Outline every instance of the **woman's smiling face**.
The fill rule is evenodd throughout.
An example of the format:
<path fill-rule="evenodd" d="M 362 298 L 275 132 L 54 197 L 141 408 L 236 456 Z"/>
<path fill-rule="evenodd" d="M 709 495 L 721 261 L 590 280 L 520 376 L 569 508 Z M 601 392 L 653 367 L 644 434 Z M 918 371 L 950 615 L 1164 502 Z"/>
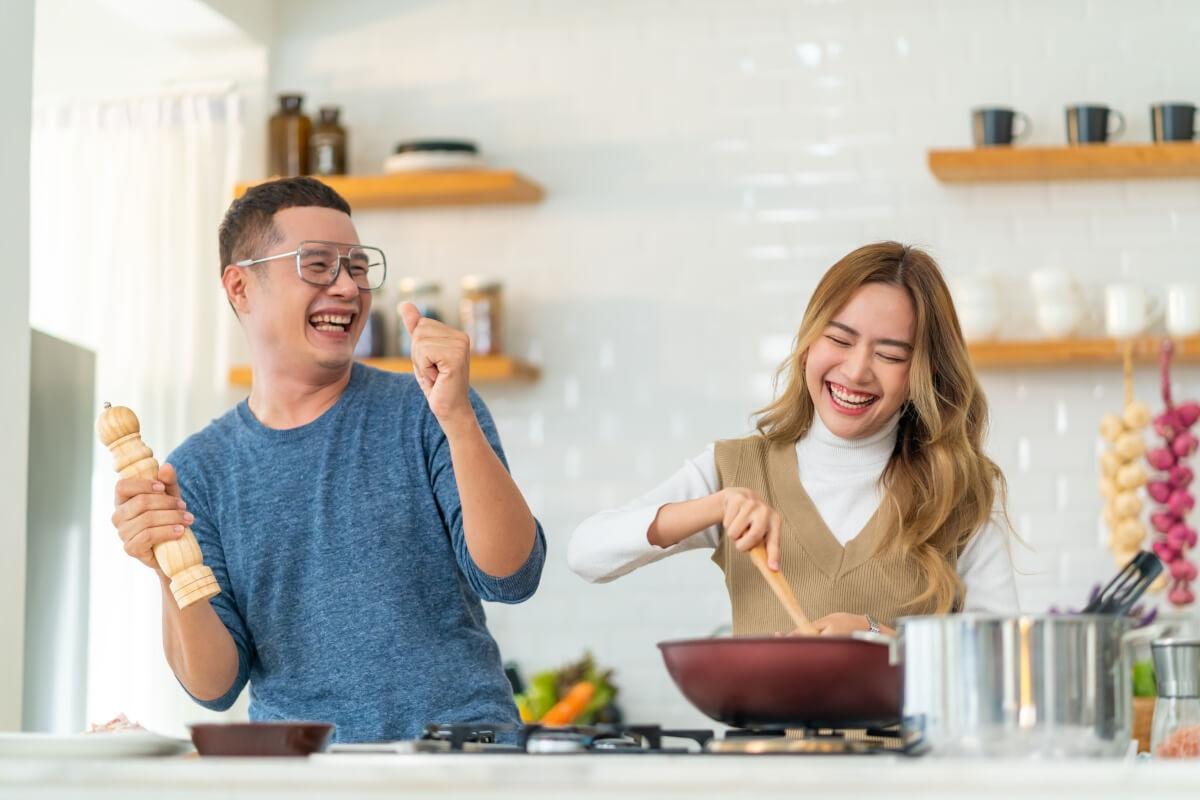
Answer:
<path fill-rule="evenodd" d="M 833 434 L 846 439 L 864 438 L 878 431 L 900 408 L 907 399 L 915 325 L 913 305 L 905 288 L 883 283 L 867 283 L 860 287 L 832 318 L 819 337 L 809 348 L 805 365 L 805 383 L 821 420 Z"/>

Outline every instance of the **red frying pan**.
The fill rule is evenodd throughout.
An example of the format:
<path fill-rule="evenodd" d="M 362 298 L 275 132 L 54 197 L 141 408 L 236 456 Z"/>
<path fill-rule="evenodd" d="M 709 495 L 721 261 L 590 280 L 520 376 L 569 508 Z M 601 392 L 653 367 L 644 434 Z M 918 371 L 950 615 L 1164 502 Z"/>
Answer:
<path fill-rule="evenodd" d="M 769 727 L 829 724 L 835 728 L 898 723 L 901 709 L 901 667 L 890 665 L 888 644 L 868 638 L 846 637 L 724 637 L 668 641 L 659 644 L 668 672 L 681 692 L 695 707 L 713 719 L 733 727 Z"/>
<path fill-rule="evenodd" d="M 900 720 L 903 677 L 899 666 L 890 664 L 888 640 L 869 634 L 862 637 L 828 637 L 808 635 L 785 637 L 741 637 L 680 640 L 658 643 L 670 676 L 687 699 L 709 717 L 733 727 L 771 727 L 827 724 L 836 727 L 891 724 Z M 760 544 L 749 553 L 801 632 L 809 634 L 816 632 L 780 573 L 767 569 L 765 551 Z"/>

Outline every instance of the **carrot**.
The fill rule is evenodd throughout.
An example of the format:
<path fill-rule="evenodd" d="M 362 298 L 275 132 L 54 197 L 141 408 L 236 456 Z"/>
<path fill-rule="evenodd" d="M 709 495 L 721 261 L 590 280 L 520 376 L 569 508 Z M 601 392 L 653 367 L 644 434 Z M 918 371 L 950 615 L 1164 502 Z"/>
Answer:
<path fill-rule="evenodd" d="M 545 713 L 540 720 L 540 724 L 554 726 L 569 725 L 585 710 L 595 693 L 595 685 L 590 681 L 583 680 L 577 683 L 569 690 L 567 694 Z"/>

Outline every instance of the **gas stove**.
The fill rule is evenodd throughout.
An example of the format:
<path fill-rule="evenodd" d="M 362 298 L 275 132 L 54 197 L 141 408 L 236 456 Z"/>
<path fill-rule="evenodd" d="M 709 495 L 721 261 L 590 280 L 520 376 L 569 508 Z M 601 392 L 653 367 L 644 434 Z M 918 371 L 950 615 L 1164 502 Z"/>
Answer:
<path fill-rule="evenodd" d="M 916 738 L 897 727 L 866 727 L 847 730 L 821 727 L 806 727 L 771 729 L 729 729 L 719 735 L 708 729 L 675 729 L 654 725 L 611 725 L 548 727 L 538 725 L 430 724 L 420 739 L 385 743 L 333 745 L 329 752 L 522 754 L 537 755 L 567 754 L 590 755 L 666 755 L 671 756 L 714 755 L 865 755 L 878 754 L 919 755 L 922 751 Z"/>

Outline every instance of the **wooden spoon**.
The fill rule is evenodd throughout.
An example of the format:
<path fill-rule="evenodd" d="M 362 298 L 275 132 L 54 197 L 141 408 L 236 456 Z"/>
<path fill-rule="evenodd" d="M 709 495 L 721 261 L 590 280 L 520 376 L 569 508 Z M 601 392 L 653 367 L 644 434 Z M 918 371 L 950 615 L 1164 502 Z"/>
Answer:
<path fill-rule="evenodd" d="M 783 575 L 769 567 L 765 545 L 760 543 L 749 551 L 750 557 L 776 596 L 781 602 L 800 634 L 805 636 L 818 635 L 818 631 L 803 610 Z"/>

